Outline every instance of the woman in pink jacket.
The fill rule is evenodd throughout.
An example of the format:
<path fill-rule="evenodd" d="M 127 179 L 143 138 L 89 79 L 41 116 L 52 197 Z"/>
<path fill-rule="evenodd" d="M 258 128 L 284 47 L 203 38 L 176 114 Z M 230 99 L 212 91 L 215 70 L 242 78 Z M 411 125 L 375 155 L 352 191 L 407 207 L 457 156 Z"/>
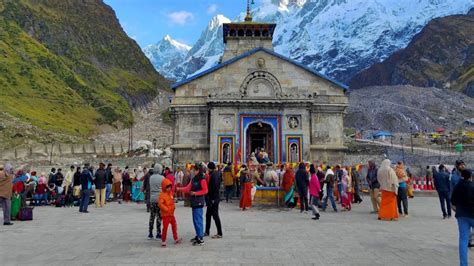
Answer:
<path fill-rule="evenodd" d="M 318 206 L 320 205 L 319 194 L 321 189 L 318 177 L 317 178 L 315 166 L 312 163 L 310 166 L 310 172 L 309 191 L 311 198 L 311 204 L 313 215 L 312 219 L 315 220 L 319 220 L 320 215 L 319 213 Z"/>

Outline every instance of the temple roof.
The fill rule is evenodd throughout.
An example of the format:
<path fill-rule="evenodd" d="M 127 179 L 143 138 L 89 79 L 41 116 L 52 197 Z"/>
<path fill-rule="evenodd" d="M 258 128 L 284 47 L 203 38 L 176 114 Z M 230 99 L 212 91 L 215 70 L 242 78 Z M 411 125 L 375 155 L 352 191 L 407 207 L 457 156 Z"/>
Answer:
<path fill-rule="evenodd" d="M 299 67 L 322 79 L 326 80 L 343 89 L 343 90 L 347 90 L 348 86 L 327 76 L 312 69 L 302 64 L 282 55 L 275 52 L 271 50 L 261 47 L 259 47 L 242 54 L 227 61 L 217 65 L 202 72 L 192 76 L 186 79 L 176 83 L 171 86 L 172 89 L 175 90 L 179 87 L 197 79 L 218 70 L 239 60 L 252 55 L 256 53 L 261 51 L 277 57 L 281 59 Z"/>

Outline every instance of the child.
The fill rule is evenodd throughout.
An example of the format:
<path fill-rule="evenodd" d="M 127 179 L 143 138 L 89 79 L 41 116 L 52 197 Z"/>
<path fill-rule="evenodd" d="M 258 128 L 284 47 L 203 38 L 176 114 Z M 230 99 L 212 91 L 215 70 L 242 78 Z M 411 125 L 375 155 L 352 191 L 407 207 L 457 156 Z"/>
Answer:
<path fill-rule="evenodd" d="M 162 236 L 162 247 L 166 247 L 166 243 L 167 231 L 170 223 L 172 227 L 172 231 L 175 242 L 175 244 L 179 244 L 182 240 L 178 237 L 177 230 L 177 226 L 175 216 L 174 218 L 175 205 L 173 197 L 173 185 L 171 181 L 165 178 L 162 183 L 162 191 L 160 194 L 158 202 L 159 208 L 160 209 L 163 223 Z"/>

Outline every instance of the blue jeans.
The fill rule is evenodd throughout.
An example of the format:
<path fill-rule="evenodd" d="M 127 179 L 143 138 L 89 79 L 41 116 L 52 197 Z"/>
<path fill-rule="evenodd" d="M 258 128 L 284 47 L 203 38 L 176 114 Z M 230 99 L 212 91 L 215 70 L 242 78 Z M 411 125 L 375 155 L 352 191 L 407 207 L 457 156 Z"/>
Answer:
<path fill-rule="evenodd" d="M 204 236 L 203 214 L 203 208 L 193 208 L 192 211 L 193 220 L 193 224 L 195 229 L 196 235 L 198 238 L 202 240 Z"/>
<path fill-rule="evenodd" d="M 34 203 L 35 206 L 38 206 L 42 205 L 43 200 L 44 201 L 44 205 L 47 205 L 48 201 L 48 196 L 45 192 L 44 194 L 35 194 L 33 195 Z"/>
<path fill-rule="evenodd" d="M 460 265 L 463 266 L 467 266 L 468 264 L 468 244 L 472 227 L 474 227 L 474 218 L 462 217 L 458 217 L 457 220 L 458 224 L 459 236 L 459 249 Z"/>
<path fill-rule="evenodd" d="M 234 187 L 234 185 L 229 185 L 231 186 L 225 186 L 225 192 L 226 202 L 230 201 L 228 200 L 230 199 L 231 201 L 232 194 Z"/>
<path fill-rule="evenodd" d="M 328 186 L 327 191 L 327 196 L 324 200 L 323 207 L 323 209 L 326 209 L 327 207 L 327 202 L 329 198 L 331 202 L 331 204 L 334 210 L 337 210 L 336 204 L 334 199 L 333 190 L 333 189 Z"/>
<path fill-rule="evenodd" d="M 440 191 L 442 192 L 438 192 L 439 200 L 440 200 L 441 208 L 443 215 L 443 217 L 450 216 L 451 216 L 451 201 L 450 192 L 448 191 Z"/>
<path fill-rule="evenodd" d="M 81 192 L 80 206 L 79 211 L 82 212 L 86 212 L 88 208 L 90 197 L 90 190 L 88 189 L 83 189 Z"/>
<path fill-rule="evenodd" d="M 112 184 L 106 184 L 106 197 L 105 199 L 106 201 L 110 199 L 111 192 L 112 186 Z"/>

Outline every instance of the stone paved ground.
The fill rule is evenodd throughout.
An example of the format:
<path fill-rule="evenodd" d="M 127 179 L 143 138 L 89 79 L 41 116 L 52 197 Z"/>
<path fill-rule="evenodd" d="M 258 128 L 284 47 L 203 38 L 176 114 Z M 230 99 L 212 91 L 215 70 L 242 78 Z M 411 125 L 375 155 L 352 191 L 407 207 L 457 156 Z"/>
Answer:
<path fill-rule="evenodd" d="M 377 220 L 375 215 L 368 214 L 370 208 L 366 197 L 364 203 L 354 207 L 351 213 L 323 213 L 320 221 L 312 221 L 309 214 L 301 214 L 295 210 L 291 211 L 272 209 L 268 210 L 254 209 L 244 212 L 240 211 L 235 205 L 221 203 L 221 215 L 224 231 L 224 238 L 219 240 L 206 239 L 206 245 L 202 247 L 193 247 L 187 240 L 194 236 L 191 218 L 191 209 L 179 206 L 176 213 L 179 233 L 186 241 L 178 246 L 171 244 L 165 249 L 160 247 L 160 241 L 146 240 L 148 216 L 144 210 L 144 205 L 111 203 L 103 209 L 90 208 L 91 214 L 80 214 L 76 208 L 65 208 L 41 207 L 35 209 L 35 220 L 30 222 L 16 222 L 13 227 L 0 227 L 0 265 L 23 264 L 83 265 L 128 264 L 182 264 L 186 263 L 199 264 L 273 264 L 358 265 L 454 265 L 458 264 L 456 219 L 441 220 L 436 197 L 418 197 L 409 201 L 410 217 L 402 219 L 398 222 L 382 222 Z M 474 263 L 474 252 L 470 253 L 470 260 Z"/>

